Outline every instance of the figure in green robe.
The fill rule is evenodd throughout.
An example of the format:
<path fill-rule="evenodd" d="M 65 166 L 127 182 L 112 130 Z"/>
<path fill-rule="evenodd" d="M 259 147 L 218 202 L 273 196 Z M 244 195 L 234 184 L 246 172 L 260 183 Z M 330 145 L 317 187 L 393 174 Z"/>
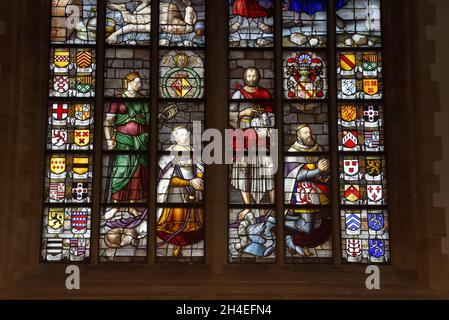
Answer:
<path fill-rule="evenodd" d="M 135 153 L 135 151 L 146 151 L 149 140 L 149 107 L 148 103 L 133 101 L 128 102 L 114 102 L 110 104 L 105 123 L 105 136 L 107 144 L 109 150 L 115 150 L 124 152 L 114 156 L 112 172 L 111 173 L 111 197 L 113 202 L 124 202 L 131 203 L 146 199 L 148 195 L 149 177 L 149 168 L 147 158 L 144 153 Z M 141 97 L 140 93 L 141 87 L 141 78 L 138 73 L 134 72 L 125 77 L 125 90 L 120 96 L 124 98 L 137 98 Z"/>

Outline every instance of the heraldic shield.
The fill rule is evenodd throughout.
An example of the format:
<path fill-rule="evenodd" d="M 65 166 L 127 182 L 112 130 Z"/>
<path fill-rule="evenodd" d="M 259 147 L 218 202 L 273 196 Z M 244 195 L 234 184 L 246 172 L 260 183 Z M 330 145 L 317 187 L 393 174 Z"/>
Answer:
<path fill-rule="evenodd" d="M 60 174 L 66 171 L 66 161 L 65 157 L 52 156 L 50 160 L 50 171 L 55 174 Z"/>
<path fill-rule="evenodd" d="M 52 117 L 54 120 L 61 121 L 66 119 L 68 115 L 68 104 L 56 103 L 52 105 Z"/>
<path fill-rule="evenodd" d="M 74 141 L 76 145 L 83 147 L 88 145 L 90 141 L 90 130 L 86 129 L 76 129 L 74 132 Z"/>
<path fill-rule="evenodd" d="M 381 160 L 379 159 L 367 159 L 366 162 L 366 166 L 367 166 L 366 170 L 368 175 L 373 176 L 377 176 L 381 174 L 382 173 L 381 166 Z"/>
<path fill-rule="evenodd" d="M 183 78 L 178 78 L 173 82 L 171 86 L 175 93 L 181 98 L 182 98 L 186 97 L 193 87 L 192 86 L 188 80 L 189 79 Z"/>
<path fill-rule="evenodd" d="M 381 135 L 379 131 L 365 131 L 365 144 L 367 148 L 372 149 L 378 149 L 381 147 L 381 143 L 380 136 Z"/>
<path fill-rule="evenodd" d="M 62 232 L 63 232 L 64 223 L 65 219 L 65 213 L 63 209 L 58 209 L 60 210 L 50 210 L 48 215 L 47 222 L 47 229 L 48 233 L 54 234 L 58 234 Z"/>
<path fill-rule="evenodd" d="M 357 110 L 356 106 L 352 105 L 346 105 L 341 107 L 341 116 L 343 121 L 347 123 L 350 123 L 355 121 L 356 119 L 357 121 Z"/>
<path fill-rule="evenodd" d="M 362 225 L 362 221 L 361 214 L 359 213 L 346 213 L 345 215 L 346 233 L 349 235 L 359 235 L 361 232 Z"/>
<path fill-rule="evenodd" d="M 59 238 L 50 238 L 46 240 L 46 244 L 45 257 L 47 261 L 61 261 L 62 259 L 63 245 L 63 239 Z"/>
<path fill-rule="evenodd" d="M 355 130 L 350 130 L 348 131 L 343 131 L 342 144 L 345 148 L 352 149 L 354 149 L 358 144 L 358 132 Z"/>
<path fill-rule="evenodd" d="M 80 235 L 76 235 L 74 238 L 70 239 L 70 260 L 75 261 L 79 261 L 84 259 L 84 256 L 86 252 L 86 239 L 85 239 Z"/>
<path fill-rule="evenodd" d="M 59 148 L 64 147 L 67 143 L 68 134 L 66 129 L 52 129 L 51 134 L 52 145 L 55 147 Z"/>
<path fill-rule="evenodd" d="M 383 197 L 383 186 L 381 185 L 376 185 L 369 185 L 367 188 L 367 196 L 370 201 L 374 202 L 378 202 L 382 201 Z"/>
<path fill-rule="evenodd" d="M 89 158 L 85 157 L 77 157 L 73 159 L 73 171 L 77 174 L 82 175 L 88 172 L 89 170 Z"/>
<path fill-rule="evenodd" d="M 379 232 L 384 230 L 385 226 L 385 219 L 383 214 L 381 213 L 368 213 L 367 217 L 368 219 L 368 225 L 370 234 L 376 234 Z"/>
<path fill-rule="evenodd" d="M 350 262 L 357 262 L 361 261 L 362 257 L 362 240 L 358 238 L 354 237 L 355 238 L 346 239 L 346 248 L 347 260 Z"/>
<path fill-rule="evenodd" d="M 345 185 L 344 188 L 344 197 L 348 202 L 353 203 L 357 202 L 360 198 L 360 189 L 359 185 L 349 184 L 351 185 Z"/>
<path fill-rule="evenodd" d="M 327 79 L 324 72 L 325 64 L 322 57 L 314 53 L 308 53 L 298 52 L 291 56 L 287 57 L 286 62 L 284 75 L 286 80 L 287 97 L 290 99 L 302 99 L 306 100 L 313 99 L 321 99 L 325 98 L 327 89 L 326 88 Z"/>
<path fill-rule="evenodd" d="M 365 54 L 363 58 L 363 62 L 362 66 L 364 70 L 369 71 L 375 71 L 378 67 L 378 58 L 377 54 Z"/>
<path fill-rule="evenodd" d="M 314 83 L 299 82 L 297 86 L 297 96 L 301 99 L 305 99 L 305 100 L 309 99 L 313 99 L 316 98 L 316 91 Z"/>
<path fill-rule="evenodd" d="M 92 53 L 90 50 L 86 51 L 83 50 L 78 52 L 76 57 L 77 65 L 78 68 L 87 68 L 91 66 L 92 64 Z"/>
<path fill-rule="evenodd" d="M 53 88 L 56 92 L 61 94 L 67 92 L 69 88 L 69 77 L 65 75 L 55 75 L 54 78 Z"/>
<path fill-rule="evenodd" d="M 69 66 L 70 62 L 70 54 L 69 50 L 63 49 L 65 50 L 55 50 L 54 57 L 54 65 L 59 68 L 66 68 Z"/>
<path fill-rule="evenodd" d="M 89 93 L 92 89 L 93 79 L 91 75 L 90 74 L 88 75 L 81 75 L 77 76 L 76 85 L 76 90 L 80 93 L 84 94 Z"/>
<path fill-rule="evenodd" d="M 65 197 L 65 183 L 63 182 L 50 182 L 49 185 L 49 197 L 52 202 L 61 202 Z"/>
<path fill-rule="evenodd" d="M 340 56 L 340 66 L 343 70 L 348 71 L 349 71 L 353 70 L 356 66 L 356 59 L 355 54 L 350 54 L 342 53 Z"/>
<path fill-rule="evenodd" d="M 89 104 L 76 104 L 75 107 L 75 117 L 77 120 L 84 121 L 89 119 L 91 115 L 91 108 Z"/>
<path fill-rule="evenodd" d="M 88 184 L 83 182 L 79 183 L 73 183 L 72 186 L 72 197 L 74 201 L 83 201 L 87 200 L 88 196 L 88 190 L 89 192 L 88 185 Z"/>
<path fill-rule="evenodd" d="M 372 96 L 378 93 L 379 89 L 379 80 L 377 79 L 364 79 L 363 82 L 364 93 L 368 94 L 368 95 Z"/>
<path fill-rule="evenodd" d="M 71 229 L 72 233 L 77 234 L 83 234 L 87 232 L 88 223 L 89 215 L 89 211 L 84 209 L 80 209 L 76 210 L 72 209 L 71 216 Z"/>
<path fill-rule="evenodd" d="M 380 117 L 379 107 L 377 106 L 368 106 L 364 108 L 364 114 L 363 112 L 364 121 L 370 123 L 375 123 L 379 121 Z"/>
<path fill-rule="evenodd" d="M 385 240 L 375 239 L 371 239 L 368 241 L 369 247 L 369 249 L 370 261 L 375 262 L 381 262 L 385 261 Z"/>
<path fill-rule="evenodd" d="M 355 160 L 353 159 L 351 160 L 345 160 L 344 163 L 344 171 L 347 176 L 356 176 L 359 172 L 359 160 Z"/>
<path fill-rule="evenodd" d="M 342 89 L 342 93 L 347 96 L 352 96 L 356 94 L 357 92 L 357 83 L 356 79 L 342 79 L 341 82 Z"/>

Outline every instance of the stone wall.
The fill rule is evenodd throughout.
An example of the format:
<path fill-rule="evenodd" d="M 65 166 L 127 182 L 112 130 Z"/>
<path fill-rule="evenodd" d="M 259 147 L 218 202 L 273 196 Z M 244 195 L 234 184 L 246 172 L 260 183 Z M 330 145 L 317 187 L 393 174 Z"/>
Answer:
<path fill-rule="evenodd" d="M 140 93 L 145 97 L 149 97 L 150 60 L 150 51 L 143 49 L 114 49 L 110 48 L 106 50 L 105 60 L 106 58 L 105 71 L 105 97 L 112 97 L 122 94 L 124 87 L 124 83 L 123 79 L 132 72 L 137 72 L 141 75 L 142 85 L 142 89 Z"/>
<path fill-rule="evenodd" d="M 434 203 L 435 207 L 445 208 L 445 225 L 446 229 L 442 242 L 442 251 L 449 260 L 449 161 L 449 126 L 447 125 L 449 118 L 449 92 L 447 89 L 449 86 L 449 65 L 447 61 L 449 54 L 449 20 L 446 18 L 449 11 L 449 2 L 442 0 L 427 1 L 435 8 L 435 21 L 429 23 L 425 31 L 426 39 L 428 44 L 434 43 L 434 58 L 430 61 L 431 79 L 438 86 L 438 91 L 433 98 L 439 100 L 439 110 L 433 114 L 433 118 L 435 122 L 435 129 L 433 133 L 440 140 L 442 147 L 440 160 L 435 162 L 433 167 L 435 175 L 439 176 L 439 192 L 435 192 Z M 429 51 L 428 47 L 422 50 Z"/>

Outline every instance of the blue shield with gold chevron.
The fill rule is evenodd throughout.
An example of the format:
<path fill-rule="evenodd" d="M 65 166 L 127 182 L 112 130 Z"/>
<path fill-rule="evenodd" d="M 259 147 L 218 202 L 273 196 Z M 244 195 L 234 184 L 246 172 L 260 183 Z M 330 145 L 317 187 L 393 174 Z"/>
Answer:
<path fill-rule="evenodd" d="M 349 235 L 357 235 L 361 234 L 361 227 L 362 221 L 361 214 L 359 213 L 346 213 L 345 216 L 346 233 Z"/>

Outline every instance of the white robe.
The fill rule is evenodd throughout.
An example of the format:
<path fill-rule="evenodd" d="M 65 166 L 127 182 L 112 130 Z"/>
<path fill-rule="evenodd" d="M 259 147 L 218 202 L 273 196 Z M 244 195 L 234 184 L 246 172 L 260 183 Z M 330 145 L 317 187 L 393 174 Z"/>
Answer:
<path fill-rule="evenodd" d="M 157 188 L 157 201 L 159 204 L 170 203 L 187 203 L 189 195 L 183 187 L 174 187 L 170 186 L 170 182 L 173 177 L 177 176 L 182 179 L 189 180 L 195 178 L 195 174 L 194 167 L 197 172 L 204 172 L 204 165 L 198 160 L 192 159 L 191 155 L 178 157 L 173 154 L 169 154 L 161 156 L 158 165 L 161 171 L 165 171 L 161 178 L 160 176 Z M 195 191 L 196 199 L 201 200 L 202 198 L 202 191 Z M 158 221 L 164 208 L 159 208 L 157 212 Z M 165 150 L 168 151 L 174 151 L 175 146 L 171 146 Z M 179 167 L 180 174 L 175 171 L 175 166 Z"/>

